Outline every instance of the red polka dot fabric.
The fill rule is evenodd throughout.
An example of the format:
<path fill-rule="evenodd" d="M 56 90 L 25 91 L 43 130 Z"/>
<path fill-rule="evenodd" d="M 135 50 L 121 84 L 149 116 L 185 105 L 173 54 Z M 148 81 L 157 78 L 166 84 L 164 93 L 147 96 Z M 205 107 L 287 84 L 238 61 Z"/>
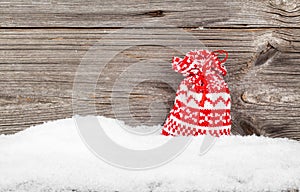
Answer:
<path fill-rule="evenodd" d="M 181 83 L 178 88 L 173 108 L 170 112 L 165 122 L 162 130 L 162 134 L 168 136 L 195 136 L 209 134 L 218 137 L 222 135 L 230 135 L 231 129 L 231 122 L 230 109 L 231 105 L 230 92 L 228 86 L 223 77 L 225 76 L 227 72 L 224 63 L 227 59 L 228 55 L 226 51 L 222 50 L 211 52 L 207 50 L 196 50 L 187 53 L 184 58 L 174 57 L 172 62 L 172 66 L 175 71 L 181 73 L 185 78 Z M 219 54 L 225 54 L 225 58 L 221 61 L 218 57 Z"/>

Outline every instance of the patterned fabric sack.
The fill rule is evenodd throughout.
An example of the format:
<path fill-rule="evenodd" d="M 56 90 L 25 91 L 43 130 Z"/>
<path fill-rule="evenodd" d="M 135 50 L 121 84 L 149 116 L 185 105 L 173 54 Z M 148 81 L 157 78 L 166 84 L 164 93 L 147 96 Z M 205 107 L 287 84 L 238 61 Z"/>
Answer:
<path fill-rule="evenodd" d="M 173 58 L 172 65 L 173 69 L 177 72 L 182 73 L 185 78 L 181 83 L 178 88 L 173 108 L 165 121 L 162 131 L 162 135 L 183 136 L 195 136 L 209 134 L 217 137 L 221 135 L 230 135 L 231 127 L 231 122 L 230 109 L 231 105 L 230 94 L 227 84 L 223 78 L 227 72 L 223 64 L 228 59 L 228 54 L 226 51 L 222 50 L 211 52 L 207 50 L 196 50 L 188 53 L 186 55 L 183 59 L 176 57 Z M 220 54 L 225 54 L 225 58 L 223 60 L 219 60 L 218 55 Z"/>

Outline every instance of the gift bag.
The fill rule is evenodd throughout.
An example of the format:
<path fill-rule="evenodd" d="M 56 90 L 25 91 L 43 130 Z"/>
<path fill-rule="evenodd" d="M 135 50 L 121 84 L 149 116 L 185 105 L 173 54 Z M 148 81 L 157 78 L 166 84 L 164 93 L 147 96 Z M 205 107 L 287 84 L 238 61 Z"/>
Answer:
<path fill-rule="evenodd" d="M 230 110 L 231 104 L 230 93 L 227 84 L 223 78 L 227 72 L 224 63 L 228 59 L 228 54 L 226 51 L 222 50 L 211 52 L 207 50 L 197 50 L 187 53 L 183 59 L 177 57 L 173 57 L 172 66 L 175 71 L 181 73 L 185 77 L 178 88 L 173 108 L 170 112 L 164 124 L 162 131 L 162 135 L 183 136 L 195 136 L 209 134 L 217 137 L 221 135 L 230 135 L 231 127 L 231 121 Z M 219 54 L 224 54 L 225 56 L 223 60 L 218 59 Z"/>

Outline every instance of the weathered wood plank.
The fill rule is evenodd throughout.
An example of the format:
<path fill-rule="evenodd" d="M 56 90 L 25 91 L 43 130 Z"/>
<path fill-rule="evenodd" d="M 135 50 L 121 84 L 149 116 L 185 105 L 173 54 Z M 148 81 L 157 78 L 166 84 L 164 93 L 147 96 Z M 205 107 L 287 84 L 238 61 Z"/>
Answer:
<path fill-rule="evenodd" d="M 274 137 L 286 137 L 300 140 L 300 88 L 300 40 L 300 31 L 296 29 L 204 29 L 194 28 L 184 30 L 191 33 L 211 50 L 220 49 L 225 49 L 230 53 L 230 58 L 226 64 L 229 74 L 227 78 L 232 94 L 233 100 L 232 113 L 235 133 L 264 135 Z M 35 124 L 50 120 L 73 116 L 72 101 L 72 89 L 76 70 L 88 49 L 97 42 L 101 42 L 107 34 L 118 29 L 1 29 L 0 35 L 0 133 L 14 133 Z M 121 52 L 112 59 L 104 69 L 99 78 L 96 90 L 87 100 L 96 103 L 97 114 L 112 117 L 116 116 L 130 124 L 155 124 L 162 123 L 171 106 L 175 95 L 173 89 L 161 80 L 166 77 L 176 83 L 180 82 L 181 76 L 172 71 L 169 63 L 172 56 L 182 54 L 167 47 L 152 45 L 154 46 L 134 46 Z M 143 67 L 150 67 L 145 70 L 134 69 L 127 78 L 134 86 L 129 96 L 129 101 L 122 89 L 116 89 L 112 98 L 112 90 L 118 79 L 128 68 L 139 61 Z M 152 63 L 142 64 L 149 59 L 161 59 L 163 62 L 156 65 L 164 72 L 147 74 L 142 72 L 153 71 Z M 182 34 L 172 33 L 173 28 L 167 30 L 171 41 L 175 45 Z M 140 74 L 148 75 L 151 80 L 140 82 Z M 124 102 L 129 102 L 131 115 L 135 118 L 129 117 Z M 141 38 L 147 40 L 147 36 L 136 34 L 130 41 Z M 118 106 L 118 111 L 111 106 L 112 102 Z M 117 42 L 122 40 L 116 36 L 112 41 Z M 159 35 L 166 33 L 166 29 L 161 29 Z M 106 49 L 115 49 L 108 45 Z M 152 114 L 152 119 L 147 123 L 149 119 Z M 156 105 L 154 101 L 159 101 Z"/>
<path fill-rule="evenodd" d="M 117 0 L 113 1 L 107 0 L 103 1 L 87 0 L 13 0 L 0 2 L 0 27 L 66 27 L 127 27 L 131 25 L 135 25 L 142 26 L 146 23 L 157 23 L 156 27 L 160 27 L 160 23 L 167 24 L 179 27 L 218 27 L 222 28 L 235 27 L 239 28 L 252 27 L 268 27 L 275 28 L 286 27 L 291 28 L 300 27 L 300 2 L 296 0 L 271 0 L 267 1 L 253 0 L 244 0 L 222 1 L 218 0 L 202 1 L 178 1 L 174 0 L 160 1 L 144 0 L 140 1 L 134 0 L 127 1 Z"/>

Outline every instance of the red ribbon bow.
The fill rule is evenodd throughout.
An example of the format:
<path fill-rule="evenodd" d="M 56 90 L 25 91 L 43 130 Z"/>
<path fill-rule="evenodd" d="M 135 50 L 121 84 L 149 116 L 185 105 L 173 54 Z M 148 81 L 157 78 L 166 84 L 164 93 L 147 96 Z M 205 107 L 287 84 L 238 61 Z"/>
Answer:
<path fill-rule="evenodd" d="M 207 82 L 204 75 L 199 71 L 197 74 L 191 74 L 187 79 L 189 86 L 190 84 L 189 88 L 193 89 L 196 93 L 202 93 L 202 97 L 201 100 L 199 104 L 202 107 L 204 107 L 204 103 L 206 98 L 207 90 Z"/>

